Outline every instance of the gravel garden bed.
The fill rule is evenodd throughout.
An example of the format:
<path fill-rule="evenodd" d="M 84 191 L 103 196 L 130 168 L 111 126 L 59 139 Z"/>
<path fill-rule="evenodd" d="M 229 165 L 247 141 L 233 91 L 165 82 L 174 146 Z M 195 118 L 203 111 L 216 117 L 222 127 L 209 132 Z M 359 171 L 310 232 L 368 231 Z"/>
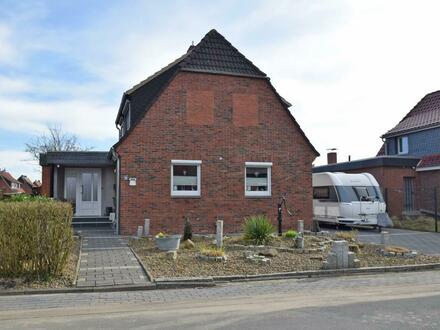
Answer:
<path fill-rule="evenodd" d="M 46 279 L 41 279 L 33 277 L 7 278 L 0 278 L 0 291 L 10 290 L 31 289 L 56 288 L 64 288 L 73 286 L 75 280 L 80 248 L 80 239 L 75 236 L 67 263 L 62 272 L 59 276 Z"/>
<path fill-rule="evenodd" d="M 258 254 L 263 248 L 251 247 L 252 243 L 240 237 L 232 237 L 224 240 L 224 249 L 227 261 L 208 261 L 197 258 L 201 246 L 205 247 L 211 245 L 213 238 L 201 237 L 194 238 L 195 247 L 191 249 L 180 248 L 177 253 L 177 260 L 170 259 L 166 252 L 159 251 L 155 245 L 154 239 L 146 238 L 130 240 L 130 245 L 151 273 L 154 278 L 167 277 L 173 278 L 180 277 L 193 277 L 239 275 L 251 275 L 312 270 L 320 270 L 330 248 L 329 240 L 331 237 L 307 235 L 304 238 L 304 250 L 294 249 L 294 239 L 275 237 L 264 249 L 278 248 L 276 255 L 269 257 L 270 262 L 264 263 L 257 263 L 246 259 L 245 255 L 247 251 L 253 251 Z M 361 260 L 361 267 L 367 267 L 440 263 L 440 256 L 425 256 L 420 254 L 413 258 L 389 257 L 381 255 L 377 245 L 356 243 L 356 237 L 337 237 L 343 239 L 351 240 L 350 244 L 355 245 L 357 258 Z M 283 248 L 293 249 L 284 253 Z"/>

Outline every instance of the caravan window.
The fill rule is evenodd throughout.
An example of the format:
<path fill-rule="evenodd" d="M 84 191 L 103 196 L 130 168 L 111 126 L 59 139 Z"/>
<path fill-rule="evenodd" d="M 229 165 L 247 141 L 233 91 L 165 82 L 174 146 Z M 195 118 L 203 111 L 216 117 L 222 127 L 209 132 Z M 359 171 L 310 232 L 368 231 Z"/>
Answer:
<path fill-rule="evenodd" d="M 335 188 L 332 186 L 325 186 L 321 187 L 314 187 L 313 190 L 313 199 L 319 200 L 323 202 L 338 202 L 338 200 Z"/>
<path fill-rule="evenodd" d="M 370 200 L 383 202 L 383 198 L 381 193 L 378 187 L 368 186 L 354 186 L 356 187 L 348 186 L 337 186 L 336 188 L 341 202 L 346 202 L 361 201 Z"/>

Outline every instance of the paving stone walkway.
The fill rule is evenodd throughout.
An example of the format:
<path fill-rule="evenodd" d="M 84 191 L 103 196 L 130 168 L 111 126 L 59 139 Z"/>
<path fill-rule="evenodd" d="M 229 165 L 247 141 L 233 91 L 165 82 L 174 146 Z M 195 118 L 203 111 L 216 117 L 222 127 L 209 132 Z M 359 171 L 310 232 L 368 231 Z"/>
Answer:
<path fill-rule="evenodd" d="M 148 280 L 141 266 L 128 246 L 127 240 L 120 236 L 115 235 L 112 230 L 98 230 L 83 230 L 79 232 L 82 237 L 81 251 L 79 272 L 77 280 L 77 287 L 84 287 L 107 286 L 122 285 L 147 284 Z"/>

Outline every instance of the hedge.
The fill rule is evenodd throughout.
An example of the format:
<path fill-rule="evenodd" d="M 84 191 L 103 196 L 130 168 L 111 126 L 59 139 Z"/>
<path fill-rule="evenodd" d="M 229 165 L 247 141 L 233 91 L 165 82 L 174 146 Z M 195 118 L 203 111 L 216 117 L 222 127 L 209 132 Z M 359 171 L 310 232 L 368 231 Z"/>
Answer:
<path fill-rule="evenodd" d="M 73 240 L 73 235 L 71 224 L 73 214 L 71 204 L 52 200 L 25 200 L 27 201 L 0 202 L 0 276 L 7 277 L 16 277 L 26 275 L 33 275 L 41 277 L 46 277 L 59 274 L 63 269 L 67 261 Z"/>

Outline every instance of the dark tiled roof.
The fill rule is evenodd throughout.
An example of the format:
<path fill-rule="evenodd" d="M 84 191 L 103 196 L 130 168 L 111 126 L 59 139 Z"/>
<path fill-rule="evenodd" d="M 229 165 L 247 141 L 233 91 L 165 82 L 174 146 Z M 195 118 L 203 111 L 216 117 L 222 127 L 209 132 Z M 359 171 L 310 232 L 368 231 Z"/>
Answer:
<path fill-rule="evenodd" d="M 190 48 L 188 55 L 183 60 L 180 65 L 183 70 L 189 71 L 215 73 L 248 76 L 260 78 L 265 78 L 266 74 L 259 69 L 249 60 L 242 54 L 228 41 L 219 33 L 214 29 L 205 35 L 205 37 L 195 46 Z"/>
<path fill-rule="evenodd" d="M 396 135 L 398 135 L 422 129 L 431 128 L 431 127 L 440 126 L 440 90 L 432 93 L 428 94 L 421 99 L 416 105 L 395 127 L 383 135 L 384 138 Z"/>
<path fill-rule="evenodd" d="M 313 173 L 330 172 L 342 172 L 352 170 L 357 170 L 365 168 L 378 167 L 416 167 L 421 158 L 413 157 L 386 156 L 378 156 L 380 157 L 375 157 L 357 160 L 352 161 L 320 166 L 313 167 Z"/>
<path fill-rule="evenodd" d="M 440 154 L 432 154 L 434 155 L 425 156 L 421 159 L 417 167 L 418 168 L 424 168 L 435 167 L 440 166 Z"/>
<path fill-rule="evenodd" d="M 11 185 L 12 182 L 18 184 L 22 184 L 17 180 L 8 172 L 4 170 L 0 172 L 0 190 L 2 190 L 3 194 L 7 195 L 10 194 L 17 194 L 24 193 L 24 190 L 21 188 L 12 188 Z"/>
<path fill-rule="evenodd" d="M 21 175 L 18 179 L 21 183 L 25 183 L 31 187 L 33 187 L 33 184 L 31 180 L 25 175 Z"/>
<path fill-rule="evenodd" d="M 53 164 L 53 165 L 76 166 L 93 166 L 91 167 L 109 166 L 113 164 L 108 152 L 94 151 L 73 151 L 69 152 L 67 151 L 65 152 L 48 152 L 45 154 L 40 154 L 40 165 L 48 165 Z"/>
<path fill-rule="evenodd" d="M 385 155 L 385 145 L 384 142 L 376 155 L 377 156 L 381 156 Z"/>

